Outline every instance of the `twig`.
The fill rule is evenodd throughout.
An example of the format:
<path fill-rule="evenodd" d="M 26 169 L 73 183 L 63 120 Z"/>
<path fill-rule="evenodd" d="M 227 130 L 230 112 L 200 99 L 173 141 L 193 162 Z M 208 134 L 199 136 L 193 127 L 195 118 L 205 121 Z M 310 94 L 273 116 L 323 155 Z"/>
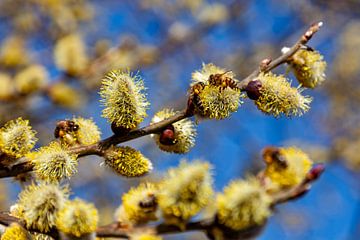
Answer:
<path fill-rule="evenodd" d="M 164 120 L 147 126 L 139 129 L 132 130 L 128 134 L 124 135 L 114 135 L 95 144 L 84 146 L 70 148 L 69 151 L 76 154 L 80 157 L 91 155 L 103 155 L 103 152 L 112 145 L 116 145 L 127 141 L 154 133 L 160 131 L 165 128 L 169 125 L 173 123 L 181 120 L 190 116 L 185 110 L 178 113 L 171 117 Z M 19 174 L 29 172 L 33 170 L 33 164 L 28 161 L 12 166 L 12 167 L 0 169 L 0 178 L 11 177 L 16 176 Z"/>
<path fill-rule="evenodd" d="M 325 169 L 324 164 L 316 164 L 310 171 L 307 175 L 303 182 L 293 188 L 290 189 L 286 191 L 281 192 L 276 195 L 273 196 L 273 205 L 275 205 L 299 198 L 305 194 L 309 191 L 311 187 L 311 183 L 318 179 L 324 171 Z"/>
<path fill-rule="evenodd" d="M 243 90 L 248 84 L 251 80 L 255 79 L 259 74 L 263 72 L 264 73 L 268 72 L 282 64 L 286 63 L 288 60 L 290 58 L 303 46 L 307 44 L 307 43 L 312 37 L 320 28 L 323 24 L 323 22 L 318 22 L 314 24 L 300 37 L 300 38 L 290 49 L 274 60 L 266 59 L 265 59 L 261 62 L 259 67 L 255 70 L 248 76 L 244 79 L 238 83 L 238 87 Z"/>
<path fill-rule="evenodd" d="M 212 218 L 188 223 L 181 229 L 177 226 L 161 223 L 154 226 L 138 226 L 134 227 L 124 226 L 117 222 L 99 227 L 96 231 L 96 237 L 103 237 L 129 238 L 131 234 L 150 231 L 160 235 L 177 233 L 187 231 L 202 231 L 210 235 L 213 229 L 220 228 L 224 229 L 224 226 L 221 226 L 217 223 L 216 218 Z M 274 207 L 279 204 L 296 199 L 302 196 L 310 189 L 311 183 L 317 180 L 324 171 L 324 164 L 318 164 L 309 172 L 303 182 L 289 190 L 285 190 L 273 196 L 273 202 L 272 206 Z M 234 231 L 230 229 L 226 229 L 226 239 L 240 239 L 254 237 L 258 235 L 259 231 L 261 231 L 265 224 L 253 226 L 239 231 Z M 26 227 L 24 221 L 12 216 L 7 213 L 0 213 L 0 224 L 7 226 L 14 222 L 18 222 L 21 226 Z M 58 238 L 59 234 L 56 229 L 52 229 L 49 233 L 43 233 L 51 236 L 56 239 Z M 30 231 L 41 232 L 35 229 L 30 229 Z"/>
<path fill-rule="evenodd" d="M 76 153 L 80 157 L 90 155 L 103 155 L 104 151 L 112 145 L 115 145 L 157 132 L 163 129 L 167 126 L 173 123 L 192 116 L 185 110 L 169 118 L 154 124 L 149 125 L 145 127 L 131 131 L 125 135 L 114 135 L 95 144 L 84 146 L 75 147 L 70 149 L 71 153 Z M 239 89 L 244 89 L 250 81 L 254 79 L 262 72 L 267 72 L 286 62 L 293 55 L 304 45 L 308 42 L 311 38 L 320 28 L 324 24 L 321 22 L 312 25 L 288 51 L 273 61 L 266 59 L 261 62 L 259 67 L 243 80 L 238 83 Z M 21 173 L 32 171 L 33 168 L 31 163 L 27 162 L 13 166 L 10 170 L 5 169 L 0 170 L 0 178 L 16 176 Z"/>

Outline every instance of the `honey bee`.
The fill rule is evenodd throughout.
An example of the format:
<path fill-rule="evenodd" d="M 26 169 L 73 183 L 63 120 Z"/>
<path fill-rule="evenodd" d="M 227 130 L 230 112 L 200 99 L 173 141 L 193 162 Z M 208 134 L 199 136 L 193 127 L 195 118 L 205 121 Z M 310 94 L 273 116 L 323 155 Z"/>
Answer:
<path fill-rule="evenodd" d="M 266 147 L 263 151 L 263 157 L 264 161 L 268 164 L 276 163 L 281 167 L 286 168 L 288 165 L 286 160 L 283 155 L 281 155 L 279 148 L 273 147 Z"/>
<path fill-rule="evenodd" d="M 71 120 L 62 120 L 58 122 L 57 121 L 56 127 L 54 131 L 54 137 L 56 138 L 60 138 L 64 137 L 67 133 L 72 132 L 74 132 L 78 131 L 79 127 L 80 126 L 73 121 Z"/>
<path fill-rule="evenodd" d="M 230 72 L 232 71 L 226 71 L 226 72 L 219 74 L 211 74 L 209 77 L 209 84 L 215 86 L 219 86 L 222 90 L 228 87 L 232 89 L 238 89 L 236 81 L 231 77 L 227 77 L 225 74 Z"/>
<path fill-rule="evenodd" d="M 189 101 L 190 99 L 191 105 L 192 105 L 197 109 L 202 111 L 202 109 L 200 101 L 200 97 L 199 95 L 205 87 L 205 84 L 203 82 L 199 82 L 197 83 L 191 87 L 190 92 L 190 96 Z"/>
<path fill-rule="evenodd" d="M 139 203 L 139 207 L 140 207 L 146 212 L 150 212 L 154 211 L 157 207 L 158 205 L 157 200 L 154 194 L 150 193 L 149 193 L 147 197 L 141 201 Z"/>

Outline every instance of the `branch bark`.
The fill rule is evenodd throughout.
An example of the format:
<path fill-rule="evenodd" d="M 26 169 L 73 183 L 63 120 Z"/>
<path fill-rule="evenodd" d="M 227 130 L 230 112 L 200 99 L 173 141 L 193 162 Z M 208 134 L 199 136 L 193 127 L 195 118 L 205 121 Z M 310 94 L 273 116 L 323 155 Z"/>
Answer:
<path fill-rule="evenodd" d="M 152 124 L 142 128 L 133 130 L 125 135 L 114 135 L 95 144 L 75 147 L 70 149 L 71 153 L 76 153 L 80 157 L 91 155 L 95 155 L 102 156 L 105 150 L 112 145 L 116 145 L 128 141 L 148 135 L 159 131 L 163 129 L 167 126 L 173 123 L 192 116 L 185 110 L 184 110 L 169 118 L 154 124 Z M 243 90 L 251 80 L 255 79 L 261 72 L 267 72 L 286 62 L 292 56 L 304 45 L 305 45 L 320 28 L 323 24 L 322 22 L 318 22 L 309 27 L 305 33 L 300 38 L 288 51 L 272 61 L 266 59 L 261 62 L 259 67 L 248 76 L 238 83 L 238 87 Z M 0 169 L 0 178 L 11 177 L 16 176 L 21 173 L 29 172 L 33 170 L 33 165 L 29 162 L 23 162 L 25 163 L 18 164 L 8 169 L 6 168 Z"/>

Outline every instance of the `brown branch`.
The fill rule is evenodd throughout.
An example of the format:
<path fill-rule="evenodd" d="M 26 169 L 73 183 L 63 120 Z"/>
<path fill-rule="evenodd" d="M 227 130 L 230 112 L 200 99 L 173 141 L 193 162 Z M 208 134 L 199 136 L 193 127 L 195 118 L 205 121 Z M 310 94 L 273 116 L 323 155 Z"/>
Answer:
<path fill-rule="evenodd" d="M 303 182 L 296 186 L 286 191 L 281 192 L 273 196 L 273 204 L 274 206 L 288 201 L 298 199 L 309 191 L 311 187 L 311 183 L 312 183 L 318 179 L 324 171 L 325 169 L 324 164 L 316 164 L 310 171 L 306 176 L 306 177 Z"/>
<path fill-rule="evenodd" d="M 157 132 L 163 129 L 167 126 L 173 123 L 192 116 L 185 110 L 169 118 L 154 124 L 149 125 L 145 127 L 131 131 L 125 135 L 114 135 L 95 144 L 71 148 L 70 151 L 79 155 L 79 157 L 90 155 L 97 155 L 102 156 L 105 150 L 112 145 L 115 145 Z M 300 38 L 288 51 L 273 61 L 266 59 L 261 62 L 259 67 L 243 80 L 238 83 L 239 89 L 244 89 L 250 81 L 254 79 L 262 72 L 267 72 L 284 63 L 304 45 L 308 42 L 315 33 L 319 30 L 322 25 L 322 21 L 312 25 Z M 8 170 L 6 169 L 0 170 L 0 178 L 16 176 L 21 173 L 32 171 L 32 164 L 28 162 L 26 163 L 22 163 L 14 166 Z"/>
<path fill-rule="evenodd" d="M 70 149 L 71 152 L 77 154 L 81 157 L 89 155 L 97 155 L 102 156 L 104 151 L 112 145 L 116 145 L 128 141 L 160 131 L 169 125 L 173 123 L 192 116 L 185 111 L 181 111 L 173 116 L 164 120 L 147 126 L 142 128 L 133 130 L 128 133 L 124 135 L 114 135 L 95 144 L 84 146 L 74 147 Z M 11 177 L 16 176 L 19 174 L 29 172 L 33 170 L 33 166 L 31 162 L 24 162 L 8 168 L 4 168 L 0 169 L 0 178 Z"/>
<path fill-rule="evenodd" d="M 0 224 L 6 226 L 8 226 L 12 224 L 12 223 L 16 223 L 23 227 L 23 228 L 27 229 L 26 226 L 25 221 L 16 217 L 12 216 L 9 214 L 5 212 L 0 212 Z M 56 240 L 59 240 L 59 231 L 58 233 L 57 229 L 54 228 L 49 231 L 50 232 L 44 233 L 36 229 L 29 229 L 27 230 L 31 232 L 42 233 L 50 236 Z"/>
<path fill-rule="evenodd" d="M 323 24 L 322 22 L 318 22 L 314 24 L 310 26 L 310 27 L 290 49 L 274 60 L 266 59 L 265 59 L 261 62 L 259 67 L 255 70 L 248 76 L 237 84 L 239 88 L 244 90 L 250 81 L 255 79 L 259 74 L 263 72 L 264 73 L 268 72 L 282 64 L 286 63 L 301 47 L 307 44 L 307 43 L 312 37 L 320 28 Z"/>
<path fill-rule="evenodd" d="M 96 236 L 98 237 L 129 238 L 132 233 L 153 232 L 160 235 L 165 234 L 173 234 L 188 231 L 201 231 L 206 233 L 210 238 L 213 230 L 222 229 L 226 239 L 240 239 L 254 237 L 258 235 L 266 224 L 253 226 L 239 231 L 232 230 L 218 224 L 216 218 L 212 218 L 188 223 L 182 229 L 177 226 L 163 223 L 153 226 L 141 226 L 131 227 L 122 225 L 117 222 L 96 228 Z M 306 176 L 302 183 L 288 190 L 285 190 L 272 196 L 273 200 L 272 206 L 274 207 L 279 204 L 292 200 L 297 199 L 302 196 L 310 189 L 312 183 L 320 177 L 324 170 L 324 164 L 319 164 L 314 166 Z M 25 228 L 26 228 L 24 221 L 18 218 L 12 216 L 7 213 L 0 213 L 0 224 L 7 226 L 14 222 L 18 223 Z M 56 228 L 47 233 L 43 233 L 51 236 L 56 239 L 58 239 L 59 234 Z M 31 229 L 28 231 L 41 232 L 35 229 Z"/>

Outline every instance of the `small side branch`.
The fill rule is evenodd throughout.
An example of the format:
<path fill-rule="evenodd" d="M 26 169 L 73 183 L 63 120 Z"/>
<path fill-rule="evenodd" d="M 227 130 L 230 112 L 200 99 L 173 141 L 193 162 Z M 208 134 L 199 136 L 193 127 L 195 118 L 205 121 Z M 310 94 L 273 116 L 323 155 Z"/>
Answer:
<path fill-rule="evenodd" d="M 275 60 L 265 59 L 261 62 L 259 67 L 255 70 L 248 76 L 244 79 L 238 83 L 238 87 L 243 90 L 248 84 L 248 83 L 256 78 L 259 74 L 263 72 L 264 73 L 268 72 L 277 67 L 287 62 L 289 58 L 291 58 L 300 48 L 308 43 L 308 42 L 312 37 L 320 28 L 323 24 L 323 22 L 317 22 L 309 27 L 307 30 L 300 38 L 288 51 L 277 58 Z"/>
<path fill-rule="evenodd" d="M 71 152 L 76 154 L 80 157 L 91 155 L 95 155 L 102 156 L 105 150 L 109 148 L 111 145 L 115 145 L 161 131 L 163 129 L 169 125 L 181 120 L 192 116 L 185 109 L 177 114 L 169 118 L 154 124 L 152 124 L 142 128 L 133 130 L 124 135 L 115 135 L 91 145 L 74 147 L 69 149 Z M 237 84 L 240 89 L 244 89 L 250 81 L 254 79 L 262 72 L 267 72 L 286 62 L 290 58 L 304 45 L 305 45 L 320 28 L 324 24 L 321 22 L 312 25 L 300 38 L 288 51 L 273 61 L 266 59 L 261 62 L 259 67 Z M 0 169 L 0 178 L 11 177 L 15 176 L 19 174 L 28 172 L 33 170 L 33 165 L 29 162 L 25 162 L 20 164 L 15 165 L 11 168 L 7 169 Z"/>

